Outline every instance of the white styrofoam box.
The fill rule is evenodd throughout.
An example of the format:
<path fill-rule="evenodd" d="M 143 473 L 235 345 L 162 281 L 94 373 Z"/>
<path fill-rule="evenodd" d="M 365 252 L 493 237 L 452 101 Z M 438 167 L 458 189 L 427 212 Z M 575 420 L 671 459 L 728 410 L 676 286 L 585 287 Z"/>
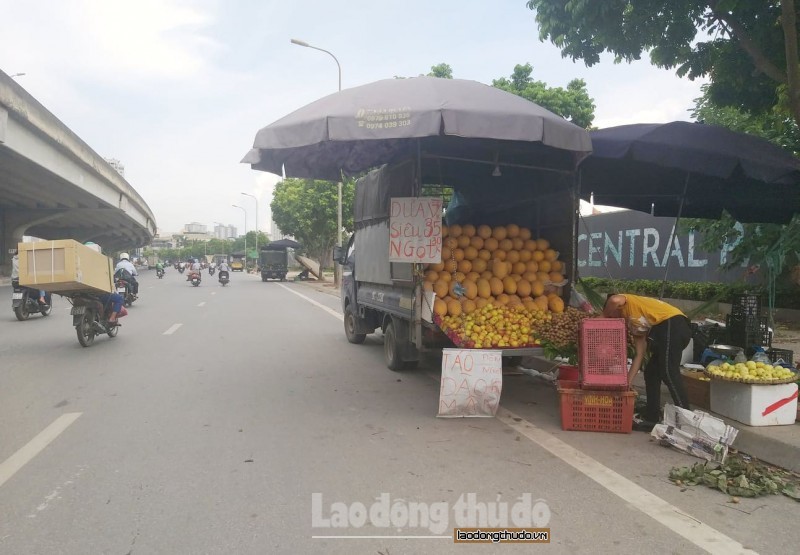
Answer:
<path fill-rule="evenodd" d="M 798 385 L 794 383 L 774 385 L 763 385 L 739 383 L 712 379 L 710 383 L 710 407 L 711 411 L 750 426 L 793 425 L 797 416 L 798 396 Z"/>

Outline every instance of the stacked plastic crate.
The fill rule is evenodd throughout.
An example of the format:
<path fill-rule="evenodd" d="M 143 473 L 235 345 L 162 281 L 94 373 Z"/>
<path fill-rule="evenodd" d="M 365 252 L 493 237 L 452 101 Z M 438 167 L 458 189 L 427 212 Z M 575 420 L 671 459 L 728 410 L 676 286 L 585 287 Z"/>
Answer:
<path fill-rule="evenodd" d="M 559 391 L 562 425 L 563 430 L 573 430 L 630 433 L 632 429 L 634 404 L 636 393 L 629 388 L 627 378 L 627 333 L 624 319 L 612 318 L 587 318 L 581 322 L 579 330 L 579 356 L 580 382 L 568 381 L 559 381 Z"/>
<path fill-rule="evenodd" d="M 757 295 L 736 295 L 731 306 L 731 312 L 726 319 L 726 323 L 729 333 L 731 344 L 745 349 L 745 354 L 749 357 L 760 347 L 766 350 L 771 347 L 771 333 L 768 326 L 768 320 L 766 316 L 762 316 L 761 297 Z"/>

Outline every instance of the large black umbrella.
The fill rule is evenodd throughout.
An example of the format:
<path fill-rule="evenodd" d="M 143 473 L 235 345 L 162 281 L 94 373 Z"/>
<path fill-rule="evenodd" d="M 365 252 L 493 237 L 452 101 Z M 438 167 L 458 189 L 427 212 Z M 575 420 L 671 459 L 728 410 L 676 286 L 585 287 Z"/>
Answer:
<path fill-rule="evenodd" d="M 588 132 L 539 106 L 516 95 L 473 81 L 427 77 L 404 79 L 386 79 L 335 93 L 307 105 L 262 129 L 257 133 L 253 147 L 242 161 L 251 164 L 251 168 L 294 177 L 340 180 L 341 172 L 351 175 L 385 164 L 412 157 L 438 159 L 432 171 L 450 178 L 471 177 L 470 171 L 461 169 L 463 175 L 456 175 L 454 167 L 464 168 L 464 161 L 488 164 L 487 176 L 496 168 L 534 168 L 573 171 L 580 159 L 591 151 Z"/>
<path fill-rule="evenodd" d="M 593 194 L 595 203 L 651 212 L 658 216 L 718 218 L 724 208 L 739 222 L 788 222 L 800 208 L 800 160 L 787 151 L 763 139 L 712 125 L 684 122 L 673 122 L 664 124 L 637 124 L 614 127 L 591 132 L 593 153 L 580 164 L 581 196 L 587 200 Z"/>
<path fill-rule="evenodd" d="M 280 250 L 288 248 L 297 249 L 301 247 L 301 244 L 293 240 L 289 239 L 279 239 L 281 240 L 272 241 L 263 247 L 262 246 L 262 250 Z"/>

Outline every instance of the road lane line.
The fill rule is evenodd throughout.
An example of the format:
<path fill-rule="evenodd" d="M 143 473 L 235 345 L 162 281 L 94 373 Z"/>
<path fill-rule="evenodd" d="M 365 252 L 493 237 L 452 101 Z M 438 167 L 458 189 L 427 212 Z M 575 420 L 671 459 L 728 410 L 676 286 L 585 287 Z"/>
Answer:
<path fill-rule="evenodd" d="M 210 293 L 212 296 L 216 294 L 217 293 L 213 291 Z"/>
<path fill-rule="evenodd" d="M 204 301 L 202 302 L 201 302 L 196 306 L 201 307 L 203 306 L 207 303 Z"/>
<path fill-rule="evenodd" d="M 594 459 L 504 408 L 499 407 L 496 418 L 574 468 L 629 504 L 679 535 L 711 554 L 727 555 L 735 553 L 756 555 L 755 551 L 747 549 L 740 543 L 682 511 L 678 508 L 621 475 Z"/>
<path fill-rule="evenodd" d="M 164 332 L 163 331 L 163 335 L 171 335 L 180 328 L 183 324 L 181 323 L 178 323 L 174 324 L 168 329 Z"/>
<path fill-rule="evenodd" d="M 632 506 L 702 549 L 714 555 L 758 555 L 755 551 L 746 548 L 740 543 L 682 511 L 678 508 L 631 481 L 582 452 L 504 408 L 500 407 L 497 414 L 497 419 L 568 464 Z M 343 321 L 343 315 L 279 283 L 283 288 L 317 306 Z M 433 379 L 439 382 L 439 376 L 429 375 Z"/>
<path fill-rule="evenodd" d="M 64 413 L 29 442 L 8 458 L 0 466 L 0 487 L 19 470 L 53 441 L 83 413 L 78 412 L 76 413 Z"/>
<path fill-rule="evenodd" d="M 343 315 L 340 313 L 310 298 L 282 284 L 278 283 L 277 285 L 298 296 L 302 298 L 308 302 L 322 309 L 337 318 L 341 321 L 343 321 Z"/>

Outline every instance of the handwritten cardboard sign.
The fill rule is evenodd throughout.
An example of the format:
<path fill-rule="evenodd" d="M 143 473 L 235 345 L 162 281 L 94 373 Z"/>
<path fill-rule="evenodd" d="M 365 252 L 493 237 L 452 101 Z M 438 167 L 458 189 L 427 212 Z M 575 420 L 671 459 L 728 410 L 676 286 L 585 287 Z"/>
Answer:
<path fill-rule="evenodd" d="M 442 219 L 442 200 L 438 198 L 415 197 L 391 198 L 390 209 L 390 230 L 389 261 L 396 262 L 437 263 L 441 261 L 442 235 L 441 223 Z"/>
<path fill-rule="evenodd" d="M 454 349 L 443 349 L 442 362 L 442 373 L 438 417 L 491 417 L 495 415 L 499 404 L 502 387 L 502 361 L 501 350 Z"/>

